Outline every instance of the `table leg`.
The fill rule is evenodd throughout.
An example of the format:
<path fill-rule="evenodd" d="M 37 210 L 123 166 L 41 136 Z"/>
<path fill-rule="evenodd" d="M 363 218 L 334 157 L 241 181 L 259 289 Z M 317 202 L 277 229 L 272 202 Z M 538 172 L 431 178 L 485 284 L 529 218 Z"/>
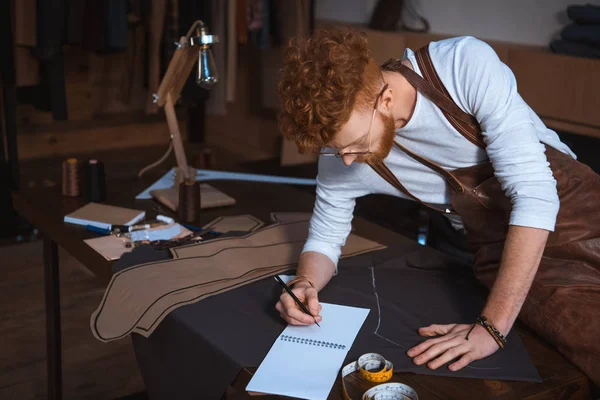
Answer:
<path fill-rule="evenodd" d="M 46 237 L 44 240 L 44 262 L 45 284 L 46 329 L 47 367 L 48 399 L 53 400 L 58 400 L 62 398 L 62 371 L 61 348 L 60 294 L 59 289 L 58 247 L 56 243 L 52 240 Z"/>

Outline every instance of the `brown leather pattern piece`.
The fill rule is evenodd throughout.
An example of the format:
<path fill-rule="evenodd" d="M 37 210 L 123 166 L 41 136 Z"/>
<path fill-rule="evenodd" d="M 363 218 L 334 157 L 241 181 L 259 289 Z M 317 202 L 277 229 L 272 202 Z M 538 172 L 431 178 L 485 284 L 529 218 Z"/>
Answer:
<path fill-rule="evenodd" d="M 206 243 L 172 249 L 174 255 L 179 256 L 173 259 L 136 265 L 114 274 L 97 309 L 91 316 L 91 329 L 97 339 L 105 342 L 124 338 L 132 332 L 148 337 L 169 312 L 184 305 L 194 303 L 211 296 L 287 271 L 296 265 L 308 235 L 309 221 L 298 221 L 285 224 L 281 223 L 275 224 L 241 237 L 218 238 Z M 342 249 L 342 258 L 385 248 L 385 246 L 351 233 Z"/>

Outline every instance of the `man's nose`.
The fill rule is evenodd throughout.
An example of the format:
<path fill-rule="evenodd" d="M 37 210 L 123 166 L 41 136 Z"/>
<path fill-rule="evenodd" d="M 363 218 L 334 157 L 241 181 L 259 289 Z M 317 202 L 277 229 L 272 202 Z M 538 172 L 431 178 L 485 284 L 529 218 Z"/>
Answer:
<path fill-rule="evenodd" d="M 346 166 L 349 166 L 356 160 L 357 156 L 355 155 L 345 155 L 341 158 L 343 158 L 343 161 Z"/>

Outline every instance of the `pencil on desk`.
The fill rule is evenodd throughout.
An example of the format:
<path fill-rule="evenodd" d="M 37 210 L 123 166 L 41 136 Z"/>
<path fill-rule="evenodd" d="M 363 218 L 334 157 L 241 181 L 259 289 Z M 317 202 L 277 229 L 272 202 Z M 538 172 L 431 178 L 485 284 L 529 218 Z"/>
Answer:
<path fill-rule="evenodd" d="M 316 320 L 316 319 L 310 312 L 306 307 L 296 296 L 285 282 L 277 275 L 275 275 L 275 279 L 281 284 L 284 289 L 294 300 L 304 313 L 305 313 L 311 316 L 314 320 L 316 325 L 320 327 L 320 326 Z"/>

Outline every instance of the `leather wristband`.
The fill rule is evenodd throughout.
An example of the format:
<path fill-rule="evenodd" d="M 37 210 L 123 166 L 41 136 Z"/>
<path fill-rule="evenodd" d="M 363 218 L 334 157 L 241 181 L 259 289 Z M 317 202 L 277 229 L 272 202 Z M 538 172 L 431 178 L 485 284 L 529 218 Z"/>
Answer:
<path fill-rule="evenodd" d="M 487 332 L 491 335 L 498 345 L 500 349 L 504 349 L 506 344 L 506 340 L 502 334 L 491 324 L 487 320 L 486 316 L 477 317 L 476 322 L 472 324 L 470 329 L 465 338 L 467 341 L 469 336 L 469 335 L 472 330 L 476 324 L 478 324 L 485 328 Z"/>
<path fill-rule="evenodd" d="M 312 288 L 316 288 L 315 287 L 311 280 L 304 276 L 296 276 L 296 277 L 292 279 L 287 283 L 288 287 L 293 288 L 293 285 L 297 283 L 305 281 L 309 283 L 309 284 Z"/>

